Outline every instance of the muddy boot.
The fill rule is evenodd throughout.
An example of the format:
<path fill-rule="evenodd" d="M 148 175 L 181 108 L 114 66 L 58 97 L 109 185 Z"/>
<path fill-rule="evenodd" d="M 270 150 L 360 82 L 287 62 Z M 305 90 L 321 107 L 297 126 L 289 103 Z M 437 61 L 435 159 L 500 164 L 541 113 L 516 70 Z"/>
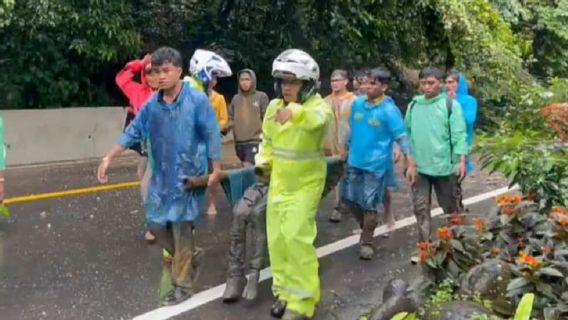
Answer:
<path fill-rule="evenodd" d="M 281 318 L 284 320 L 309 320 L 310 318 L 304 315 L 303 315 L 291 310 L 286 310 L 286 311 L 283 317 Z"/>
<path fill-rule="evenodd" d="M 361 244 L 359 251 L 360 259 L 365 260 L 372 260 L 372 259 L 374 255 L 374 249 L 371 245 L 365 244 Z"/>
<path fill-rule="evenodd" d="M 338 209 L 334 209 L 332 213 L 329 218 L 329 221 L 335 223 L 337 223 L 341 221 L 342 215 Z"/>
<path fill-rule="evenodd" d="M 242 277 L 232 277 L 227 280 L 226 287 L 221 300 L 225 303 L 230 303 L 235 302 L 239 300 L 243 294 L 243 291 L 247 282 L 246 283 L 246 278 Z"/>
<path fill-rule="evenodd" d="M 167 293 L 164 297 L 162 301 L 162 305 L 165 306 L 169 306 L 178 304 L 188 299 L 193 295 L 193 291 L 191 289 L 182 287 L 176 286 Z"/>
<path fill-rule="evenodd" d="M 374 254 L 373 241 L 374 231 L 378 224 L 378 215 L 376 212 L 368 211 L 363 214 L 363 224 L 360 243 L 360 258 L 364 260 L 371 260 Z"/>
<path fill-rule="evenodd" d="M 259 271 L 254 270 L 250 273 L 246 287 L 243 293 L 243 298 L 250 301 L 250 300 L 254 300 L 257 296 L 257 289 L 260 275 Z"/>
<path fill-rule="evenodd" d="M 270 312 L 272 316 L 278 318 L 282 318 L 286 310 L 287 302 L 278 300 L 274 302 L 271 308 L 271 312 Z"/>

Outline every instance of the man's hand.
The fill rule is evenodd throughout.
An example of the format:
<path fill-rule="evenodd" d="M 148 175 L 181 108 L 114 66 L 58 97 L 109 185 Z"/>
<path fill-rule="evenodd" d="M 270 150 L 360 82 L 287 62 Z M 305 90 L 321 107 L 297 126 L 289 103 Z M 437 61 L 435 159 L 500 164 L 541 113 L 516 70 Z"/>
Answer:
<path fill-rule="evenodd" d="M 220 182 L 221 174 L 221 170 L 215 170 L 215 168 L 209 176 L 208 183 L 208 187 L 214 186 L 218 184 Z"/>
<path fill-rule="evenodd" d="M 406 179 L 407 179 L 411 186 L 412 186 L 416 183 L 417 177 L 417 171 L 416 164 L 413 158 L 409 156 L 405 157 L 405 171 L 404 169 Z"/>
<path fill-rule="evenodd" d="M 412 187 L 416 182 L 417 176 L 416 166 L 414 165 L 409 165 L 406 170 L 406 178 Z"/>
<path fill-rule="evenodd" d="M 278 109 L 274 117 L 274 120 L 282 125 L 291 120 L 292 116 L 292 112 L 290 109 L 284 108 L 280 108 L 282 109 Z"/>
<path fill-rule="evenodd" d="M 210 175 L 209 176 L 208 183 L 208 187 L 214 186 L 218 184 L 220 182 L 222 169 L 221 171 L 221 165 L 219 161 L 215 160 L 211 160 L 212 169 L 213 169 Z"/>
<path fill-rule="evenodd" d="M 145 65 L 150 64 L 151 62 L 151 54 L 146 54 L 142 60 L 144 66 Z"/>
<path fill-rule="evenodd" d="M 464 179 L 467 173 L 466 170 L 466 158 L 464 157 L 462 157 L 456 173 L 459 179 L 460 180 Z"/>
<path fill-rule="evenodd" d="M 395 146 L 393 149 L 393 158 L 396 164 L 400 159 L 401 157 L 401 153 L 400 148 L 399 148 Z"/>
<path fill-rule="evenodd" d="M 97 174 L 97 178 L 100 183 L 107 183 L 108 181 L 107 170 L 110 164 L 110 159 L 108 156 L 103 158 L 98 168 Z"/>

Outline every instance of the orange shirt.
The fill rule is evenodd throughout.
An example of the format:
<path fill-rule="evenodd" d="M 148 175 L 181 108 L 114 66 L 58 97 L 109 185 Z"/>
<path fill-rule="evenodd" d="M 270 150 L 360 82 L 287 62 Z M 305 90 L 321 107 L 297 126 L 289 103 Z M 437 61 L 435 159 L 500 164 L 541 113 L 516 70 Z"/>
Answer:
<path fill-rule="evenodd" d="M 350 131 L 349 128 L 349 119 L 351 112 L 351 105 L 357 96 L 353 93 L 348 91 L 340 95 L 331 94 L 324 99 L 332 109 L 334 117 L 334 121 L 331 122 L 328 132 L 326 142 L 326 153 L 329 155 L 339 155 L 345 153 L 345 143 Z"/>
<path fill-rule="evenodd" d="M 214 109 L 216 114 L 218 123 L 221 130 L 227 128 L 228 124 L 228 120 L 227 105 L 224 96 L 212 89 L 209 98 L 210 102 Z"/>

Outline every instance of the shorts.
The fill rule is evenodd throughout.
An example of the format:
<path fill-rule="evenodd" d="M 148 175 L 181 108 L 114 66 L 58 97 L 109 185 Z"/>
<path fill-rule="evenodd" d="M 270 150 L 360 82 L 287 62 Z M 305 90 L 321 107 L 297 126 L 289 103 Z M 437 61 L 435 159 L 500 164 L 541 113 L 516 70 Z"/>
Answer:
<path fill-rule="evenodd" d="M 146 144 L 145 142 L 138 142 L 127 148 L 136 152 L 141 156 L 148 157 L 147 153 Z M 128 126 L 132 121 L 135 117 L 134 113 L 128 112 L 126 116 L 124 128 L 123 132 L 124 131 L 125 131 Z"/>
<path fill-rule="evenodd" d="M 341 183 L 341 195 L 342 201 L 346 201 L 357 205 L 363 209 L 369 211 L 375 211 L 383 209 L 383 200 L 389 177 L 384 173 L 381 174 L 368 171 L 353 167 L 348 167 Z"/>
<path fill-rule="evenodd" d="M 247 162 L 252 164 L 256 163 L 254 159 L 256 154 L 258 153 L 258 149 L 259 145 L 257 144 L 243 144 L 239 145 L 236 145 L 235 148 L 236 154 L 238 158 L 239 158 L 241 162 Z"/>
<path fill-rule="evenodd" d="M 385 172 L 386 186 L 388 189 L 392 189 L 394 191 L 398 191 L 399 187 L 399 184 L 398 179 L 396 175 L 396 168 L 397 167 L 393 166 Z"/>

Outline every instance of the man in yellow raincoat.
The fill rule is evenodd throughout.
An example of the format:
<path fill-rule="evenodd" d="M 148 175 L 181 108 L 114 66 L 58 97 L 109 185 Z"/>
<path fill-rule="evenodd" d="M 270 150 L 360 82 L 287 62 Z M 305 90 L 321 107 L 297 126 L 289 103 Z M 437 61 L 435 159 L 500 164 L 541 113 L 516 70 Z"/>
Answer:
<path fill-rule="evenodd" d="M 268 107 L 263 124 L 263 136 L 259 152 L 255 159 L 257 165 L 265 165 L 271 167 L 271 180 L 269 189 L 267 209 L 267 236 L 270 261 L 273 278 L 273 292 L 277 300 L 272 307 L 271 315 L 288 320 L 312 319 L 320 296 L 320 289 L 316 251 L 313 243 L 317 233 L 315 217 L 326 179 L 326 162 L 324 158 L 323 151 L 327 128 L 333 117 L 332 110 L 316 92 L 319 75 L 319 66 L 311 56 L 297 48 L 283 51 L 274 61 L 272 74 L 275 79 L 278 98 L 272 101 Z"/>

